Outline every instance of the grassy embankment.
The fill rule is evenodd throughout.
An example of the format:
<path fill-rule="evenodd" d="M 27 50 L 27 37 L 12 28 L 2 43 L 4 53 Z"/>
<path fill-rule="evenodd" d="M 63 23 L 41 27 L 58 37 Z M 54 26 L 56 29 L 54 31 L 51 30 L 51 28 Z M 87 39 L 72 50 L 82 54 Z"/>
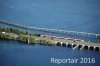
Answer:
<path fill-rule="evenodd" d="M 0 28 L 0 39 L 13 40 L 15 40 L 28 43 L 29 44 L 35 44 L 39 43 L 37 44 L 50 45 L 55 45 L 55 43 L 54 42 L 49 40 L 50 41 L 47 40 L 42 40 L 44 39 L 35 40 L 37 39 L 33 37 L 38 37 L 39 38 L 40 37 L 41 39 L 41 35 L 39 34 L 31 34 L 27 32 L 29 31 L 23 32 L 25 31 L 21 31 L 15 28 Z"/>

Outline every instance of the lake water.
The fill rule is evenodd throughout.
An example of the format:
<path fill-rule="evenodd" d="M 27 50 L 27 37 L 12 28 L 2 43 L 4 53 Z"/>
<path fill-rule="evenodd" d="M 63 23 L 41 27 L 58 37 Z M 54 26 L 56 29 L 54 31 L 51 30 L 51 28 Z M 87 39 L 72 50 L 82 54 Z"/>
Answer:
<path fill-rule="evenodd" d="M 96 33 L 100 33 L 100 0 L 15 0 L 17 1 L 11 0 L 0 0 L 0 20 L 4 20 L 18 23 L 24 25 L 39 27 L 48 28 L 60 29 L 77 31 L 88 32 Z M 73 50 L 70 48 L 65 47 L 49 46 L 45 46 L 37 44 L 35 45 L 29 45 L 15 41 L 0 40 L 0 66 L 48 66 L 76 66 L 74 65 L 81 66 L 90 66 L 88 65 L 95 66 L 100 66 L 100 52 L 91 51 L 85 50 L 79 51 L 81 50 Z M 73 58 L 79 58 L 77 59 L 84 58 L 95 58 L 96 63 L 83 63 L 85 64 L 78 63 L 74 64 L 68 63 L 67 64 L 65 63 L 61 64 L 51 63 L 50 59 L 52 58 L 64 59 Z M 57 35 L 58 36 L 62 36 L 66 37 L 68 35 L 58 34 Z M 47 33 L 47 34 L 51 35 L 55 35 L 56 34 L 51 33 Z M 0 27 L 6 27 L 8 26 L 1 25 L 0 23 Z M 40 33 L 44 34 L 46 33 L 39 32 Z M 96 40 L 91 40 L 94 41 Z"/>

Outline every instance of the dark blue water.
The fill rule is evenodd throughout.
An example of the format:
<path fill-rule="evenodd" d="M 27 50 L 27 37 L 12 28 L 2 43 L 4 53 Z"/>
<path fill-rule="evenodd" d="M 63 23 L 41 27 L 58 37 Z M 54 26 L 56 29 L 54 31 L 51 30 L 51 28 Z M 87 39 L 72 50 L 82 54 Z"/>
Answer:
<path fill-rule="evenodd" d="M 46 46 L 35 44 L 37 45 L 29 45 L 22 43 L 20 43 L 16 41 L 8 41 L 2 40 L 4 41 L 0 41 L 0 66 L 35 66 L 33 65 L 41 66 L 41 65 L 45 66 L 49 65 L 47 66 L 67 66 L 65 65 L 71 66 L 75 66 L 75 65 L 79 66 L 83 65 L 82 66 L 86 65 L 84 66 L 90 66 L 88 65 L 95 66 L 99 66 L 100 64 L 99 65 L 100 59 L 99 61 L 100 57 L 100 53 L 95 51 L 91 51 L 85 50 L 81 51 L 77 50 L 73 50 L 70 48 L 59 47 L 55 46 L 56 47 L 52 46 Z M 93 63 L 86 63 L 82 64 L 78 62 L 79 63 L 74 64 L 70 63 L 59 64 L 51 63 L 51 58 L 65 59 L 72 58 L 78 58 L 76 59 L 85 58 L 95 58 L 95 61 L 97 62 Z"/>
<path fill-rule="evenodd" d="M 86 32 L 99 33 L 100 33 L 100 0 L 0 0 L 0 20 L 4 20 L 18 23 L 24 25 L 26 25 L 38 27 L 51 28 L 69 30 Z M 100 66 L 100 52 L 91 51 L 85 50 L 81 51 L 77 50 L 72 50 L 71 48 L 57 47 L 47 46 L 37 45 L 39 44 L 33 45 L 29 45 L 15 41 L 0 40 L 0 66 L 48 66 L 58 66 L 58 64 L 53 64 L 50 62 L 50 58 L 54 57 L 55 58 L 78 58 L 78 59 L 83 57 L 88 58 L 95 58 L 95 60 L 96 62 L 92 64 L 79 64 L 81 63 L 73 64 L 59 64 L 59 66 L 76 66 L 74 65 L 81 66 L 79 65 L 87 66 L 91 65 L 92 66 Z M 56 35 L 59 36 L 65 36 L 67 35 L 58 34 Z M 8 26 L 4 26 L 0 24 L 0 26 L 6 27 Z M 48 34 L 51 35 L 51 33 Z"/>

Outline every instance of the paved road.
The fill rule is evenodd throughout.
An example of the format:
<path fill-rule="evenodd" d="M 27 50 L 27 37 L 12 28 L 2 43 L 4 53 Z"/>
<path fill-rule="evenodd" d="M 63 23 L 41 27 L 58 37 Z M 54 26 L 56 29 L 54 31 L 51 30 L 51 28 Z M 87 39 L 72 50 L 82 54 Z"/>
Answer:
<path fill-rule="evenodd" d="M 67 43 L 80 45 L 91 46 L 96 47 L 100 47 L 100 44 L 93 43 L 89 42 L 74 42 L 71 40 L 63 39 L 53 38 L 53 39 L 49 37 L 40 37 L 28 35 L 20 35 L 22 36 L 30 38 L 38 39 L 39 40 L 43 40 L 56 42 L 62 42 Z M 5 35 L 9 35 L 13 37 L 19 37 L 19 35 L 12 33 L 1 33 Z"/>

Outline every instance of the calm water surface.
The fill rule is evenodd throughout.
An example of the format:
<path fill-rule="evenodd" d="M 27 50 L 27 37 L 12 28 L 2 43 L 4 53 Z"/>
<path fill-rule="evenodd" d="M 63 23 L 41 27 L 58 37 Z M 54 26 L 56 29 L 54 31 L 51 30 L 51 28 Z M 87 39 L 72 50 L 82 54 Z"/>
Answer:
<path fill-rule="evenodd" d="M 3 20 L 15 22 L 24 25 L 26 25 L 38 27 L 51 28 L 69 30 L 86 32 L 99 33 L 100 33 L 100 0 L 0 0 L 0 20 Z M 24 43 L 20 43 L 16 41 L 14 41 L 0 40 L 0 66 L 76 66 L 74 65 L 81 66 L 90 66 L 88 65 L 95 66 L 100 66 L 100 52 L 91 51 L 85 50 L 81 51 L 77 50 L 73 50 L 70 48 L 59 47 L 49 46 L 37 45 L 39 44 L 33 45 L 28 45 Z M 78 59 L 83 57 L 88 58 L 95 58 L 95 61 L 97 61 L 93 64 L 78 64 L 80 63 L 74 64 L 52 64 L 49 59 L 53 57 L 56 58 L 62 58 L 60 59 L 67 58 L 78 58 Z M 65 35 L 59 34 L 56 36 L 67 36 Z M 7 27 L 5 26 L 0 24 L 0 26 Z M 55 35 L 50 33 L 49 33 L 49 35 Z M 42 34 L 44 34 L 43 32 Z M 92 41 L 94 41 L 93 39 Z"/>

